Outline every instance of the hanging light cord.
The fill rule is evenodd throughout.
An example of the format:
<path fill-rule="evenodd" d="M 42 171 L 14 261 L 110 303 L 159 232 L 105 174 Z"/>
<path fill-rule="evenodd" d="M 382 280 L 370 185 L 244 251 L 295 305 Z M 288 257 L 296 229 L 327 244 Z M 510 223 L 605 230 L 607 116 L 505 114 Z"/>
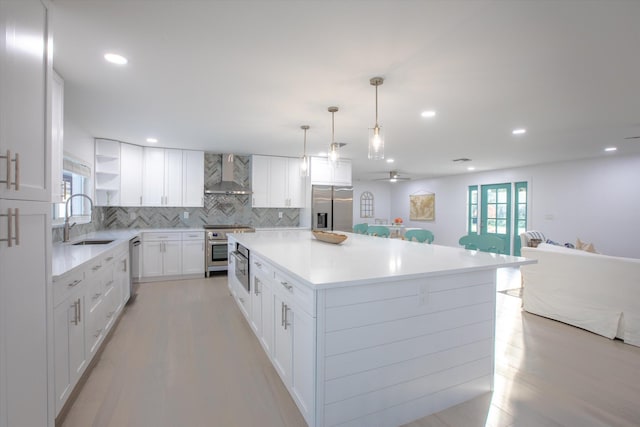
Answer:
<path fill-rule="evenodd" d="M 375 87 L 375 128 L 376 128 L 380 127 L 378 125 L 378 84 L 376 84 Z"/>
<path fill-rule="evenodd" d="M 304 144 L 303 155 L 306 159 L 306 140 L 307 130 L 305 127 L 304 132 Z"/>

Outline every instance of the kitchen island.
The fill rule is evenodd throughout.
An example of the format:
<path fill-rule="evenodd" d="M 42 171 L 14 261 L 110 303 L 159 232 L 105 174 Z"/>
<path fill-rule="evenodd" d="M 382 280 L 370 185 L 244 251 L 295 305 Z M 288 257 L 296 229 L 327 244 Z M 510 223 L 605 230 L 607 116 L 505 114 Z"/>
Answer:
<path fill-rule="evenodd" d="M 345 233 L 349 238 L 339 246 L 317 241 L 310 231 L 267 231 L 229 236 L 229 251 L 234 251 L 236 242 L 249 249 L 249 280 L 243 284 L 234 274 L 235 264 L 240 265 L 238 277 L 243 277 L 242 259 L 230 256 L 229 288 L 309 426 L 398 426 L 465 401 L 491 390 L 493 386 L 494 360 L 496 269 L 536 262 L 524 258 Z"/>

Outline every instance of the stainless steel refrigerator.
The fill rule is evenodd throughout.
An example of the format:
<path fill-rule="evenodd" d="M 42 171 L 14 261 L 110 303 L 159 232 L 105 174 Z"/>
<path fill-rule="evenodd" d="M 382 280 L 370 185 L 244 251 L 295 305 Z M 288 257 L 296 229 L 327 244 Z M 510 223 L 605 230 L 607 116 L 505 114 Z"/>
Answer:
<path fill-rule="evenodd" d="M 351 232 L 353 224 L 353 187 L 313 185 L 312 188 L 312 230 L 340 231 Z"/>

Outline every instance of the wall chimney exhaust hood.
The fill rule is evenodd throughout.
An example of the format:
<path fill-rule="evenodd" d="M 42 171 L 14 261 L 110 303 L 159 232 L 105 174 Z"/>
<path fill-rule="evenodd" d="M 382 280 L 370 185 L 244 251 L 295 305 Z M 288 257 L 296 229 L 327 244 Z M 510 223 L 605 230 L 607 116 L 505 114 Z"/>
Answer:
<path fill-rule="evenodd" d="M 238 195 L 248 195 L 252 194 L 252 190 L 234 181 L 234 154 L 222 154 L 222 177 L 220 182 L 213 184 L 205 184 L 205 194 L 215 194 Z"/>

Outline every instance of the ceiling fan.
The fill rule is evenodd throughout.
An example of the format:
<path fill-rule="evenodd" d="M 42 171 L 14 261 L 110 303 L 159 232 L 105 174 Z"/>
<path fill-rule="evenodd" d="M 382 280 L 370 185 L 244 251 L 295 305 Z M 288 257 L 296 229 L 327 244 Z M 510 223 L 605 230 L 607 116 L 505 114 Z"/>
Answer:
<path fill-rule="evenodd" d="M 385 178 L 376 179 L 376 181 L 384 181 L 391 182 L 406 181 L 411 179 L 412 178 L 400 176 L 399 172 L 395 170 L 393 170 L 389 172 L 389 177 Z"/>

